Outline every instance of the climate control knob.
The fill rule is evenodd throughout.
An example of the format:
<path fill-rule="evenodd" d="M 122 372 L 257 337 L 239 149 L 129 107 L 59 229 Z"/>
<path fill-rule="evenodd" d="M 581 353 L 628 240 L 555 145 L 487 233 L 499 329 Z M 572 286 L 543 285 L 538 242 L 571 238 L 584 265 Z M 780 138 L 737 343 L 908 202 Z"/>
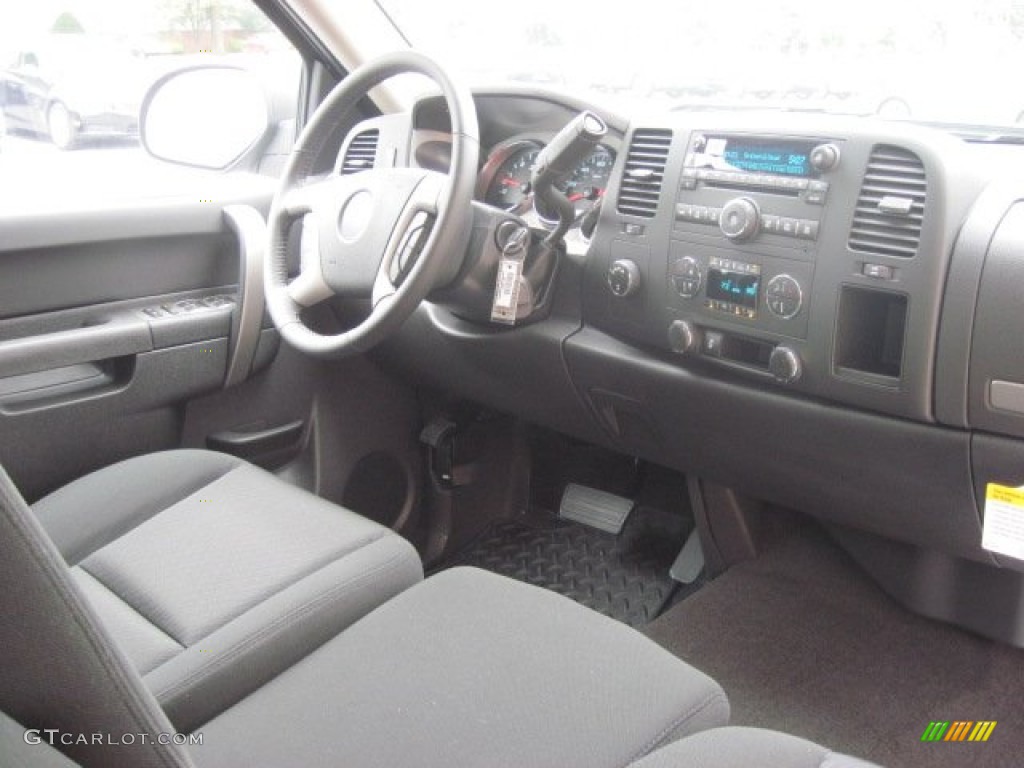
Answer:
<path fill-rule="evenodd" d="M 797 315 L 802 307 L 803 297 L 802 289 L 796 279 L 787 274 L 775 275 L 768 283 L 765 292 L 765 299 L 768 307 L 772 314 L 787 320 Z"/>
<path fill-rule="evenodd" d="M 622 298 L 633 295 L 639 290 L 641 281 L 639 268 L 636 263 L 628 259 L 620 259 L 613 262 L 608 270 L 606 278 L 610 291 L 616 296 Z"/>
<path fill-rule="evenodd" d="M 676 320 L 669 325 L 668 334 L 669 347 L 677 354 L 684 355 L 694 351 L 699 350 L 701 338 L 700 330 L 692 323 L 688 321 Z"/>
<path fill-rule="evenodd" d="M 752 199 L 740 197 L 732 200 L 725 204 L 720 214 L 719 225 L 720 229 L 725 236 L 734 241 L 741 241 L 749 239 L 757 233 L 760 221 L 760 213 L 757 205 Z"/>
<path fill-rule="evenodd" d="M 693 256 L 687 256 L 678 260 L 673 264 L 671 272 L 671 280 L 678 295 L 683 298 L 692 299 L 698 294 L 703 282 L 703 273 L 699 262 Z"/>
<path fill-rule="evenodd" d="M 772 375 L 779 383 L 790 384 L 799 380 L 803 372 L 803 365 L 798 353 L 789 346 L 779 345 L 772 350 L 769 359 L 769 369 Z"/>

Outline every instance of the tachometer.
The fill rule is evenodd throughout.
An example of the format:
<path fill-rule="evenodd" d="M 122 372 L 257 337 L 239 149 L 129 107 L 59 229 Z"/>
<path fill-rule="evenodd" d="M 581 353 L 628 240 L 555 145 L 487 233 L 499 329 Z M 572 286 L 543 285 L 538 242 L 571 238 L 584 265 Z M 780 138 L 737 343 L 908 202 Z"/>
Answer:
<path fill-rule="evenodd" d="M 523 143 L 509 148 L 511 150 L 499 161 L 485 192 L 484 200 L 487 204 L 507 210 L 514 210 L 521 206 L 530 195 L 530 185 L 532 168 L 540 150 L 539 146 L 531 143 Z"/>

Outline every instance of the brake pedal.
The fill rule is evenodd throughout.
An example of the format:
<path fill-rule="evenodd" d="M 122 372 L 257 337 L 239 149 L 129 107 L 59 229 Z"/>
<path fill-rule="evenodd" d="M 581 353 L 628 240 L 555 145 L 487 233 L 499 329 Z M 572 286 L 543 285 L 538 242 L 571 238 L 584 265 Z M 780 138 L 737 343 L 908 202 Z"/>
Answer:
<path fill-rule="evenodd" d="M 610 533 L 618 535 L 635 504 L 633 500 L 570 482 L 566 488 L 561 500 L 559 511 L 560 518 L 583 524 Z"/>

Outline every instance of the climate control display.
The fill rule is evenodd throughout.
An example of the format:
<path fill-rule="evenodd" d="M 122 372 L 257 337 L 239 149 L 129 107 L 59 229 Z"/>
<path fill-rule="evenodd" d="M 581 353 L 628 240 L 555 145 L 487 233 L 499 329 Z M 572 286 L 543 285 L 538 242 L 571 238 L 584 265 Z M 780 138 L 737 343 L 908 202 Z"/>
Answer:
<path fill-rule="evenodd" d="M 706 289 L 706 307 L 745 318 L 751 319 L 756 318 L 761 278 L 761 269 L 759 265 L 712 257 L 709 264 Z"/>

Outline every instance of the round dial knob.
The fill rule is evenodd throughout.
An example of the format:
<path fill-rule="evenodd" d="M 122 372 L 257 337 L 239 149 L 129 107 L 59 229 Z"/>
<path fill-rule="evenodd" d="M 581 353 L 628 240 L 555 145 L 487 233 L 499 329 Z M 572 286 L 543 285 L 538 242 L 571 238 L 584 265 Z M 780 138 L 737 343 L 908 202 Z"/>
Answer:
<path fill-rule="evenodd" d="M 797 315 L 802 307 L 803 295 L 802 290 L 796 279 L 787 274 L 781 274 L 772 278 L 767 284 L 765 292 L 765 300 L 770 311 L 775 315 L 783 319 L 789 319 Z"/>
<path fill-rule="evenodd" d="M 827 172 L 833 170 L 838 166 L 840 158 L 840 150 L 835 144 L 827 143 L 814 147 L 810 153 L 809 160 L 812 167 L 819 172 Z"/>
<path fill-rule="evenodd" d="M 607 271 L 607 282 L 610 290 L 616 297 L 627 297 L 636 293 L 640 286 L 640 272 L 636 263 L 628 259 L 620 259 L 613 262 Z"/>
<path fill-rule="evenodd" d="M 757 233 L 760 218 L 758 206 L 754 201 L 748 198 L 736 198 L 726 203 L 721 212 L 719 224 L 722 233 L 727 237 L 736 241 L 746 240 L 752 237 Z"/>
<path fill-rule="evenodd" d="M 801 378 L 803 370 L 803 365 L 798 353 L 790 347 L 783 345 L 779 345 L 774 348 L 769 357 L 769 369 L 774 378 L 779 382 L 785 384 L 793 383 Z"/>
<path fill-rule="evenodd" d="M 692 351 L 699 349 L 700 343 L 700 331 L 694 324 L 688 321 L 675 320 L 669 327 L 668 332 L 668 338 L 671 349 L 678 354 L 686 354 Z"/>
<path fill-rule="evenodd" d="M 676 261 L 673 265 L 671 278 L 674 288 L 681 298 L 694 298 L 700 290 L 703 280 L 703 274 L 700 264 L 694 257 L 686 256 Z"/>

